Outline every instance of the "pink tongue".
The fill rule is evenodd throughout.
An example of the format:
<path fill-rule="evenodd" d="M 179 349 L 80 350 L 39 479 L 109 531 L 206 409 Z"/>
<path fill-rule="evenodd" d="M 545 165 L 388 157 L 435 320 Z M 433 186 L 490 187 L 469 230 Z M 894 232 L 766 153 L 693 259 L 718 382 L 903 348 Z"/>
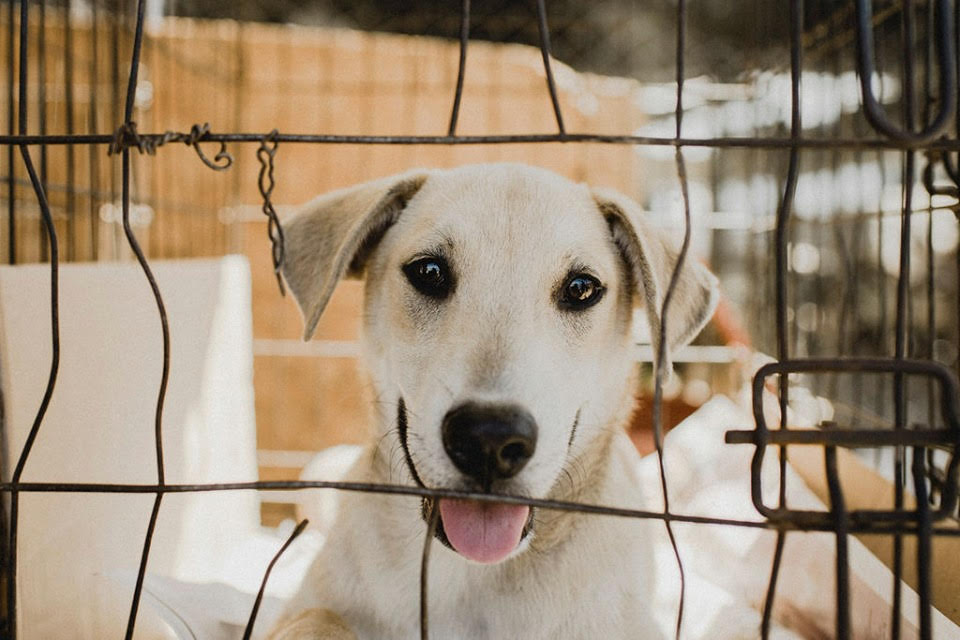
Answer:
<path fill-rule="evenodd" d="M 513 551 L 519 542 L 529 514 L 529 507 L 524 505 L 506 505 L 462 500 L 440 499 L 439 508 L 444 531 L 450 544 L 461 554 L 471 560 L 482 563 L 495 563 L 501 561 Z"/>

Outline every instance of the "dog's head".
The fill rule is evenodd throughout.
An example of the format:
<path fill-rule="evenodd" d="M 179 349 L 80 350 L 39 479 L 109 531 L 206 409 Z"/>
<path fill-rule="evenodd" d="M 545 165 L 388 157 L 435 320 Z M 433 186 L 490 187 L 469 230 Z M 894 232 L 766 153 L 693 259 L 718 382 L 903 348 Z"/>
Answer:
<path fill-rule="evenodd" d="M 615 192 L 587 188 L 544 170 L 518 165 L 476 165 L 441 171 L 415 171 L 342 190 L 316 199 L 284 227 L 286 240 L 284 274 L 305 318 L 305 339 L 309 339 L 338 281 L 345 276 L 366 277 L 364 350 L 378 396 L 393 409 L 381 420 L 385 433 L 398 439 L 412 481 L 427 486 L 546 497 L 561 483 L 571 462 L 605 445 L 614 426 L 621 424 L 633 405 L 632 309 L 644 306 L 653 336 L 658 336 L 663 298 L 676 262 L 676 252 L 660 232 L 644 223 L 634 202 Z M 440 537 L 463 555 L 479 562 L 497 562 L 517 552 L 530 532 L 531 514 L 527 507 L 440 500 Z M 716 279 L 692 258 L 681 268 L 668 312 L 667 351 L 691 340 L 710 317 L 717 298 Z"/>

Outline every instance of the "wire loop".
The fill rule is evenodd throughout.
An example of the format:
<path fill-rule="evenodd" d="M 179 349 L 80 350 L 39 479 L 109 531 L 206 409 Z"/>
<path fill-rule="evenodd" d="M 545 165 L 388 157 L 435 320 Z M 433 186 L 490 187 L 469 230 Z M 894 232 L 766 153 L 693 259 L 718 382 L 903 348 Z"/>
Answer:
<path fill-rule="evenodd" d="M 935 0 L 936 42 L 940 88 L 939 111 L 933 121 L 921 130 L 913 132 L 892 123 L 877 99 L 871 83 L 876 71 L 873 39 L 872 0 L 856 0 L 857 70 L 860 82 L 864 114 L 872 126 L 883 135 L 901 142 L 919 145 L 933 141 L 945 131 L 957 109 L 957 87 L 955 54 L 956 44 L 953 26 L 949 13 L 950 0 Z M 913 78 L 907 78 L 904 82 L 911 82 Z"/>
<path fill-rule="evenodd" d="M 142 154 L 155 155 L 157 148 L 171 142 L 181 142 L 193 148 L 203 163 L 208 167 L 216 171 L 223 171 L 229 168 L 233 162 L 233 157 L 226 149 L 225 141 L 219 141 L 220 147 L 213 160 L 209 159 L 200 146 L 200 142 L 205 141 L 211 131 L 209 123 L 193 125 L 188 133 L 168 131 L 158 135 L 142 135 L 138 133 L 136 123 L 131 121 L 120 126 L 115 133 L 113 139 L 108 146 L 108 155 L 119 154 L 124 148 L 135 148 Z"/>
<path fill-rule="evenodd" d="M 263 138 L 257 152 L 257 157 L 261 165 L 258 177 L 258 187 L 263 201 L 262 210 L 268 219 L 268 236 L 271 242 L 271 250 L 273 267 L 281 295 L 285 297 L 285 289 L 281 273 L 284 259 L 284 238 L 283 229 L 271 199 L 275 185 L 274 174 L 274 163 L 278 145 L 277 140 L 278 130 L 274 129 Z"/>

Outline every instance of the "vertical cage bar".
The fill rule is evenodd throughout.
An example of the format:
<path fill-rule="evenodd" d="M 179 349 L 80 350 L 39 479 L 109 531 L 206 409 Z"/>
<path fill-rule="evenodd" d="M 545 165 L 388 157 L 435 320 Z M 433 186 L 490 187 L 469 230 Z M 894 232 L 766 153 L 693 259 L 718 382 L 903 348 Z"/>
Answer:
<path fill-rule="evenodd" d="M 926 268 L 927 272 L 926 300 L 927 326 L 926 357 L 933 362 L 936 337 L 935 264 L 933 242 L 934 207 L 932 193 L 928 191 L 927 200 Z M 926 41 L 924 47 L 923 106 L 922 121 L 925 125 L 930 119 L 935 98 L 932 94 L 933 76 L 933 40 L 936 29 L 933 12 L 929 6 L 926 9 L 926 20 L 925 31 Z M 936 428 L 935 393 L 933 380 L 927 379 L 927 420 L 929 429 Z M 933 170 L 934 155 L 927 153 L 927 169 Z M 933 450 L 929 449 L 928 453 L 932 464 Z M 944 158 L 948 157 L 949 153 L 943 153 Z"/>
<path fill-rule="evenodd" d="M 908 150 L 904 153 L 899 270 L 897 284 L 897 304 L 895 326 L 895 359 L 902 360 L 908 356 L 909 326 L 909 282 L 911 259 L 911 227 L 915 158 L 915 151 Z M 914 66 L 915 38 L 914 4 L 912 0 L 903 0 L 903 58 L 903 125 L 905 131 L 912 131 L 915 126 L 915 70 Z M 903 551 L 903 536 L 896 532 L 893 541 L 893 569 L 894 575 L 891 638 L 899 640 L 901 633 Z M 894 427 L 897 431 L 907 427 L 908 413 L 905 376 L 899 371 L 894 374 L 893 386 L 895 419 Z M 894 477 L 894 509 L 900 511 L 904 508 L 905 459 L 903 446 L 897 446 L 895 450 Z"/>
<path fill-rule="evenodd" d="M 551 56 L 551 51 L 549 35 L 549 30 L 546 13 L 545 0 L 537 0 L 538 27 L 539 31 L 540 45 L 546 79 L 557 125 L 558 131 L 561 135 L 566 133 L 560 105 L 550 60 Z M 680 0 L 681 3 L 685 0 Z"/>
<path fill-rule="evenodd" d="M 470 29 L 470 0 L 462 0 L 460 33 L 458 74 L 453 105 L 452 108 L 448 131 L 448 135 L 452 137 L 456 134 L 456 130 L 464 85 L 465 75 L 465 68 L 467 57 L 467 51 Z"/>
<path fill-rule="evenodd" d="M 16 593 L 19 493 L 16 488 L 19 482 L 53 394 L 57 378 L 60 358 L 59 323 L 59 307 L 58 240 L 47 200 L 26 145 L 20 145 L 21 154 L 32 185 L 38 197 L 38 203 L 48 236 L 49 243 L 51 278 L 51 311 L 52 355 L 50 371 L 46 388 L 35 418 L 21 453 L 11 481 L 11 502 L 8 585 L 8 633 L 11 640 L 16 638 L 16 616 L 17 602 Z"/>
<path fill-rule="evenodd" d="M 89 90 L 88 130 L 90 134 L 98 133 L 98 108 L 99 90 L 98 75 L 99 68 L 98 43 L 98 0 L 91 0 L 90 4 L 91 14 L 91 34 L 90 43 Z M 99 162 L 98 153 L 99 145 L 91 144 L 88 147 L 89 177 L 89 221 L 91 241 L 91 259 L 96 262 L 99 257 L 99 222 L 98 205 L 99 179 Z"/>
<path fill-rule="evenodd" d="M 16 18 L 15 4 L 14 0 L 9 0 L 7 17 L 8 21 L 7 46 L 8 63 L 7 68 L 8 133 L 13 136 L 16 132 L 15 79 L 15 66 Z M 7 221 L 8 243 L 8 253 L 7 260 L 10 265 L 16 264 L 16 191 L 15 178 L 16 174 L 14 145 L 7 145 L 7 164 L 8 168 L 7 183 L 8 213 Z"/>
<path fill-rule="evenodd" d="M 878 306 L 880 311 L 877 332 L 877 353 L 885 355 L 889 352 L 889 341 L 888 337 L 889 321 L 889 314 L 888 285 L 883 260 L 883 248 L 885 244 L 884 219 L 884 209 L 882 201 L 877 205 L 876 218 L 877 248 L 875 258 L 876 262 Z M 890 388 L 886 381 L 877 376 L 874 392 L 875 400 L 875 412 L 879 415 L 884 415 L 887 410 L 886 404 L 887 394 Z M 884 151 L 879 151 L 877 160 L 880 168 L 881 188 L 885 188 L 887 184 L 887 166 L 888 154 Z"/>
<path fill-rule="evenodd" d="M 912 472 L 916 502 L 917 524 L 917 592 L 919 599 L 919 607 L 918 616 L 920 629 L 919 640 L 932 640 L 932 617 L 931 613 L 932 599 L 931 572 L 932 557 L 931 540 L 932 519 L 926 480 L 927 473 L 925 465 L 924 447 L 916 446 L 912 453 Z"/>
<path fill-rule="evenodd" d="M 160 488 L 156 495 L 144 541 L 125 637 L 130 640 L 133 634 L 154 533 L 164 492 L 165 479 L 162 437 L 162 426 L 164 402 L 169 377 L 170 359 L 170 342 L 169 327 L 164 303 L 155 278 L 130 224 L 130 148 L 124 145 L 121 152 L 122 224 L 127 241 L 145 275 L 155 300 L 160 321 L 163 344 L 163 359 L 160 385 L 156 404 L 154 430 L 155 450 L 158 484 Z M 135 133 L 133 115 L 143 35 L 145 0 L 137 0 L 135 30 L 124 110 L 123 130 L 128 134 Z"/>
<path fill-rule="evenodd" d="M 842 640 L 850 638 L 849 583 L 848 536 L 849 526 L 849 515 L 847 511 L 838 472 L 835 446 L 829 445 L 824 448 L 826 473 L 830 502 L 830 508 L 835 528 L 836 543 L 836 569 L 835 574 L 836 586 L 836 618 L 835 622 L 836 638 Z"/>
<path fill-rule="evenodd" d="M 120 77 L 119 73 L 120 61 L 120 13 L 123 0 L 111 0 L 108 11 L 110 35 L 110 59 L 109 64 L 110 82 L 109 121 L 111 127 L 117 127 L 122 117 L 120 91 Z M 109 204 L 112 210 L 115 206 L 118 198 L 116 162 L 112 161 L 109 164 Z M 108 223 L 111 252 L 114 257 L 119 256 L 119 244 L 112 216 Z"/>
<path fill-rule="evenodd" d="M 431 548 L 439 520 L 439 500 L 432 500 L 427 530 L 425 536 L 421 559 L 419 588 L 420 612 L 420 640 L 429 640 L 429 614 L 428 591 L 428 571 Z"/>
<path fill-rule="evenodd" d="M 276 553 L 268 564 L 263 577 L 244 631 L 243 640 L 250 640 L 262 600 L 264 596 L 267 583 L 274 566 L 282 555 L 294 541 L 305 529 L 309 521 L 305 519 L 298 524 L 285 542 Z"/>
<path fill-rule="evenodd" d="M 46 0 L 38 0 L 39 7 L 37 31 L 37 91 L 38 131 L 41 136 L 47 134 L 47 106 L 46 83 L 47 76 L 46 61 Z M 48 160 L 47 145 L 41 144 L 39 148 L 39 168 L 40 182 L 45 193 L 48 187 Z M 40 219 L 38 236 L 41 262 L 48 259 L 44 224 Z"/>
<path fill-rule="evenodd" d="M 775 234 L 776 335 L 778 358 L 781 362 L 789 358 L 790 350 L 788 330 L 788 249 L 790 216 L 799 175 L 799 149 L 795 145 L 790 151 L 784 194 L 777 212 Z M 803 0 L 791 0 L 790 7 L 791 120 L 791 138 L 796 141 L 802 133 L 802 123 L 800 85 L 802 69 Z M 766 640 L 769 636 L 777 585 L 786 539 L 786 531 L 778 530 L 767 590 L 765 595 L 761 621 L 761 637 Z M 789 396 L 789 376 L 783 373 L 778 380 L 780 419 L 780 429 L 788 429 L 786 420 Z M 778 500 L 779 508 L 786 508 L 787 449 L 785 445 L 778 448 L 780 481 Z"/>
<path fill-rule="evenodd" d="M 664 366 L 668 354 L 667 333 L 669 307 L 674 295 L 680 272 L 687 258 L 691 237 L 691 218 L 688 183 L 685 164 L 681 145 L 675 145 L 675 163 L 681 191 L 684 219 L 684 235 L 682 245 L 662 302 L 657 342 L 657 352 L 654 375 L 654 395 L 652 409 L 652 422 L 665 515 L 670 513 L 669 494 L 664 459 L 664 437 L 662 420 L 663 388 L 668 373 Z M 680 140 L 682 136 L 684 79 L 687 17 L 686 0 L 678 0 L 676 16 L 677 23 L 676 32 L 675 76 L 676 88 L 675 123 L 675 139 Z M 681 636 L 686 590 L 686 575 L 681 555 L 670 520 L 665 518 L 664 523 L 676 562 L 679 575 L 679 596 L 674 636 L 679 640 Z"/>
<path fill-rule="evenodd" d="M 17 488 L 37 437 L 55 388 L 59 368 L 60 354 L 59 318 L 59 256 L 57 235 L 42 182 L 35 169 L 27 145 L 21 144 L 20 149 L 24 164 L 37 197 L 42 221 L 46 228 L 49 245 L 51 283 L 50 288 L 51 347 L 52 351 L 50 370 L 44 394 L 20 454 L 11 479 L 9 544 L 8 548 L 7 603 L 8 637 L 15 640 L 17 633 L 17 557 L 19 514 L 19 494 Z M 26 135 L 28 118 L 27 98 L 28 74 L 28 22 L 29 6 L 27 0 L 21 0 L 19 56 L 19 89 L 18 130 L 21 135 Z"/>
<path fill-rule="evenodd" d="M 74 58 L 72 12 L 72 0 L 65 0 L 63 8 L 64 48 L 63 61 L 64 71 L 65 127 L 67 136 L 76 134 L 74 107 L 75 96 L 74 91 Z M 66 234 L 67 242 L 66 257 L 69 262 L 77 259 L 76 215 L 75 147 L 72 143 L 65 146 L 66 158 Z"/>

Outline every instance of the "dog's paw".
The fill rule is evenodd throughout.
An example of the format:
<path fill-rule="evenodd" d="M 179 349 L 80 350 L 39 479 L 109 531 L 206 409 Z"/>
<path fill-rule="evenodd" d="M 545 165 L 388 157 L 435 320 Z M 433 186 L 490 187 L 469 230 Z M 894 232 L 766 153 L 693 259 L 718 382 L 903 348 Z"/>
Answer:
<path fill-rule="evenodd" d="M 341 618 L 334 612 L 324 609 L 309 609 L 285 620 L 269 635 L 269 640 L 356 640 L 356 636 Z"/>

